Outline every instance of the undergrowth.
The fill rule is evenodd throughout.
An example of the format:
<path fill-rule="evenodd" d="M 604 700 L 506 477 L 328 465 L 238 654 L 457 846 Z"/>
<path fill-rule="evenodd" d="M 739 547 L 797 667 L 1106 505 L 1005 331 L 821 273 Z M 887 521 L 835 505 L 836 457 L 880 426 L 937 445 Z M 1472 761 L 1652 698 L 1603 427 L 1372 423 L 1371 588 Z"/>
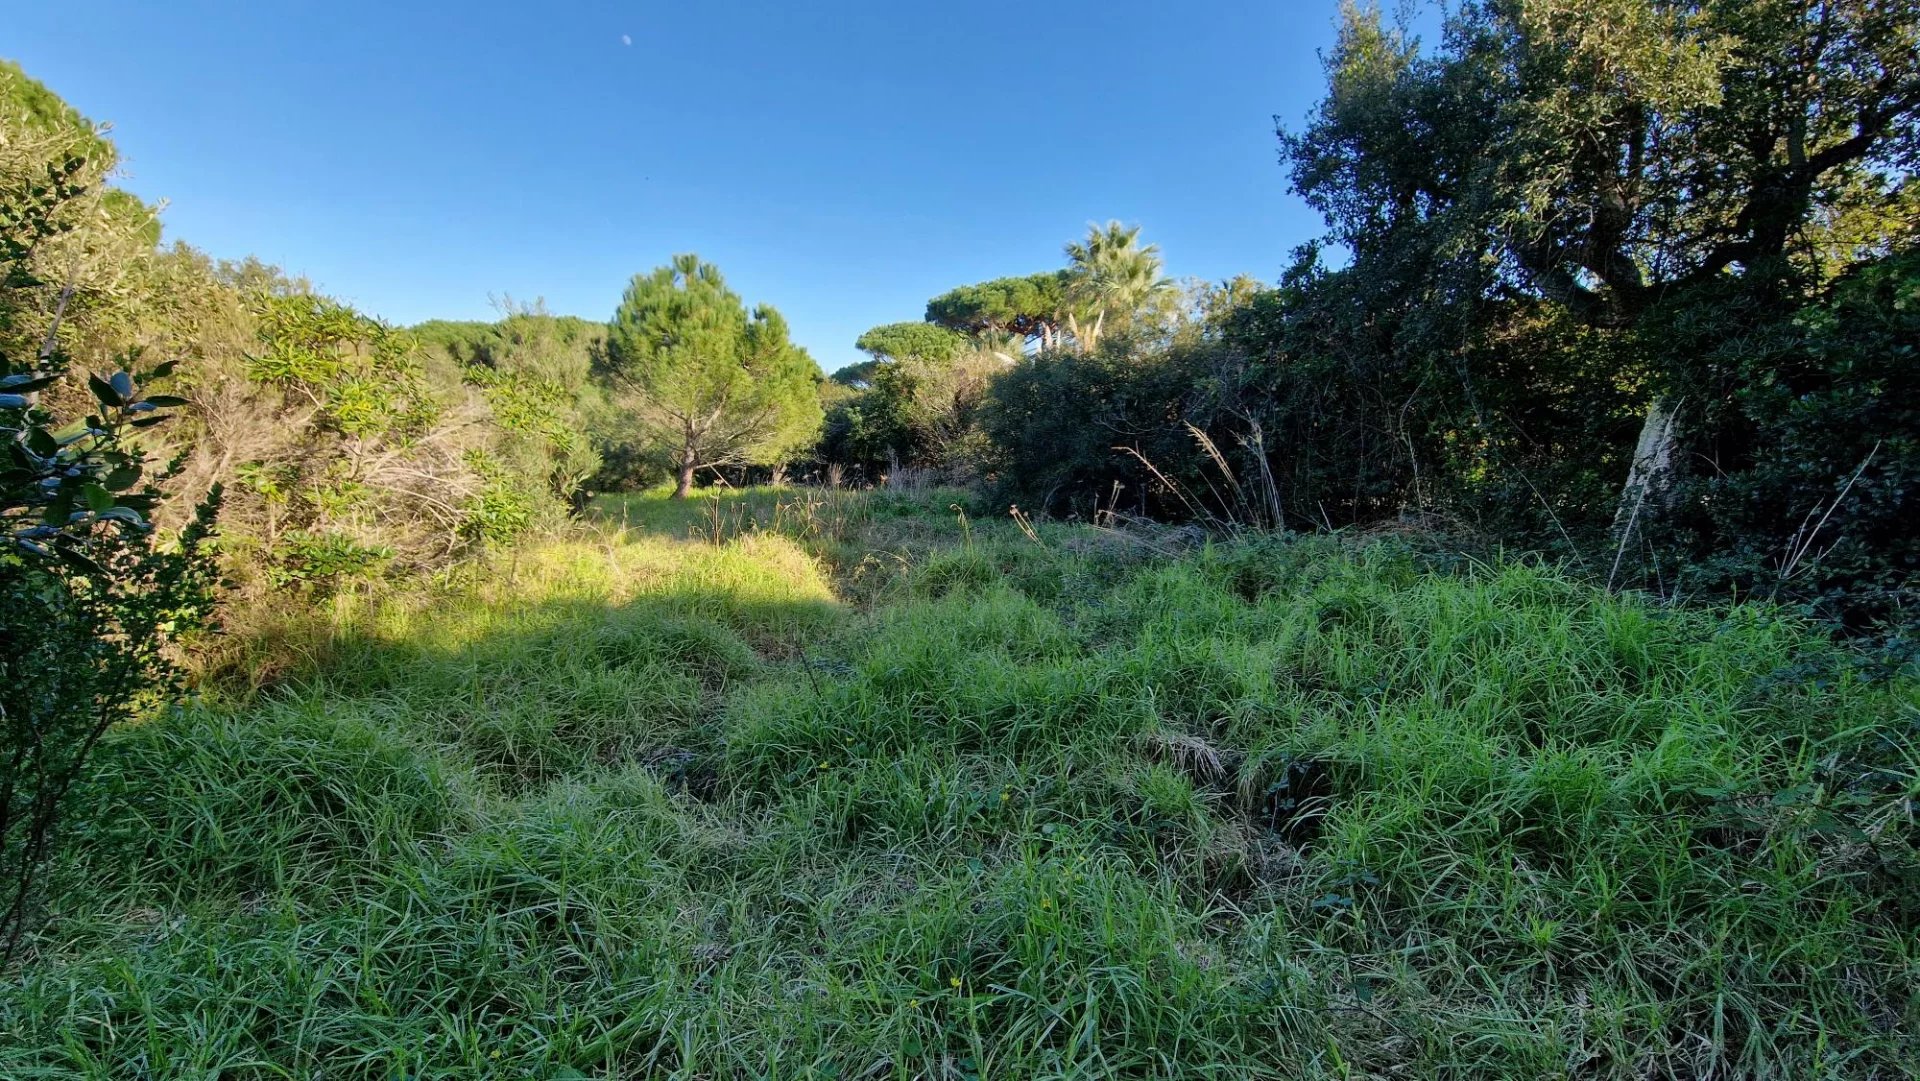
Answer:
<path fill-rule="evenodd" d="M 1920 1073 L 1919 691 L 1763 607 L 1689 611 L 1604 593 L 1523 561 L 1437 568 L 1396 543 L 1254 537 L 1177 550 L 1083 527 L 985 520 L 960 496 L 749 492 L 708 505 L 648 497 L 603 503 L 599 526 L 425 595 L 349 601 L 241 657 L 276 674 L 258 694 L 214 687 L 192 706 L 114 734 L 58 869 L 53 917 L 0 991 L 0 1076 L 126 1078 L 730 1077 L 1889 1078 Z"/>

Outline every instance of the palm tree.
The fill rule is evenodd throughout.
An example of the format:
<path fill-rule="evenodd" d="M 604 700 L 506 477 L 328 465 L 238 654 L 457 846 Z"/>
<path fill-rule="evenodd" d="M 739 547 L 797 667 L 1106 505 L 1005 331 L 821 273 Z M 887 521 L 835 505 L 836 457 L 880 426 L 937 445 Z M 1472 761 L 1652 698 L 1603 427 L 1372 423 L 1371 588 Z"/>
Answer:
<path fill-rule="evenodd" d="M 1067 313 L 1068 328 L 1083 350 L 1092 350 L 1109 322 L 1124 326 L 1142 314 L 1155 301 L 1171 290 L 1173 283 L 1163 276 L 1163 264 L 1156 245 L 1139 246 L 1140 226 L 1127 227 L 1115 220 L 1103 226 L 1091 225 L 1085 242 L 1069 242 L 1064 250 L 1071 263 L 1067 293 L 1072 308 Z"/>

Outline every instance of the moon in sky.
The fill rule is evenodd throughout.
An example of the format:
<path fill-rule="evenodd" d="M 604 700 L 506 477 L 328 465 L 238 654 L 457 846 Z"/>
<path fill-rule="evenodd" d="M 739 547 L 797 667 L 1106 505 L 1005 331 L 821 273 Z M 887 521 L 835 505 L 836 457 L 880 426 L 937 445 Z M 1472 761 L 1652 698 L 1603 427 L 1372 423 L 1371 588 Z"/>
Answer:
<path fill-rule="evenodd" d="M 622 34 L 620 39 L 623 46 L 631 46 L 632 42 L 631 36 L 626 34 Z"/>

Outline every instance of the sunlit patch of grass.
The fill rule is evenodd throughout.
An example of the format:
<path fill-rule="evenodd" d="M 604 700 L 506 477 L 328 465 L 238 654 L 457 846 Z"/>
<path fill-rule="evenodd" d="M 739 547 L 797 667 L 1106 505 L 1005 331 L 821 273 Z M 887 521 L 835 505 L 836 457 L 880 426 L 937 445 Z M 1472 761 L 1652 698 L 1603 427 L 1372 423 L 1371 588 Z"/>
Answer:
<path fill-rule="evenodd" d="M 1035 539 L 945 494 L 839 493 L 831 513 L 786 490 L 725 494 L 740 516 L 703 534 L 699 500 L 603 500 L 597 525 L 429 593 L 343 603 L 259 696 L 222 697 L 112 738 L 68 849 L 52 919 L 0 1000 L 0 1076 L 640 1077 L 1890 1077 L 1913 1073 L 1920 1024 L 1919 687 L 1886 679 L 1764 608 L 1685 610 L 1604 594 L 1532 563 L 1467 564 L 1445 574 L 1395 544 L 1247 538 L 1173 555 L 1043 522 Z"/>

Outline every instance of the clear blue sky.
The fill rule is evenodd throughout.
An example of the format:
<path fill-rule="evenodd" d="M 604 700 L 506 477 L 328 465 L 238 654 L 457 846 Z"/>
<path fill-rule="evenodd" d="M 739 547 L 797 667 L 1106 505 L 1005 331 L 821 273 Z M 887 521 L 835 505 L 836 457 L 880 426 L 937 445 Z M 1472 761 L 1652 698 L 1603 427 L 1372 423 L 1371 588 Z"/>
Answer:
<path fill-rule="evenodd" d="M 390 321 L 492 317 L 489 294 L 545 299 L 554 311 L 606 319 L 629 277 L 689 249 L 718 264 L 747 300 L 774 302 L 827 371 L 859 358 L 851 342 L 868 325 L 922 316 L 925 299 L 961 283 L 1059 266 L 1061 246 L 1097 218 L 1140 223 L 1178 277 L 1277 276 L 1293 246 L 1318 232 L 1318 219 L 1286 191 L 1270 117 L 1302 118 L 1324 86 L 1316 52 L 1332 40 L 1335 1 L 1230 0 L 1209 4 L 984 0 L 949 2 L 413 3 L 71 2 L 13 5 L 0 49 L 93 119 L 112 122 L 133 192 L 168 201 L 167 234 L 226 258 L 257 254 Z"/>

